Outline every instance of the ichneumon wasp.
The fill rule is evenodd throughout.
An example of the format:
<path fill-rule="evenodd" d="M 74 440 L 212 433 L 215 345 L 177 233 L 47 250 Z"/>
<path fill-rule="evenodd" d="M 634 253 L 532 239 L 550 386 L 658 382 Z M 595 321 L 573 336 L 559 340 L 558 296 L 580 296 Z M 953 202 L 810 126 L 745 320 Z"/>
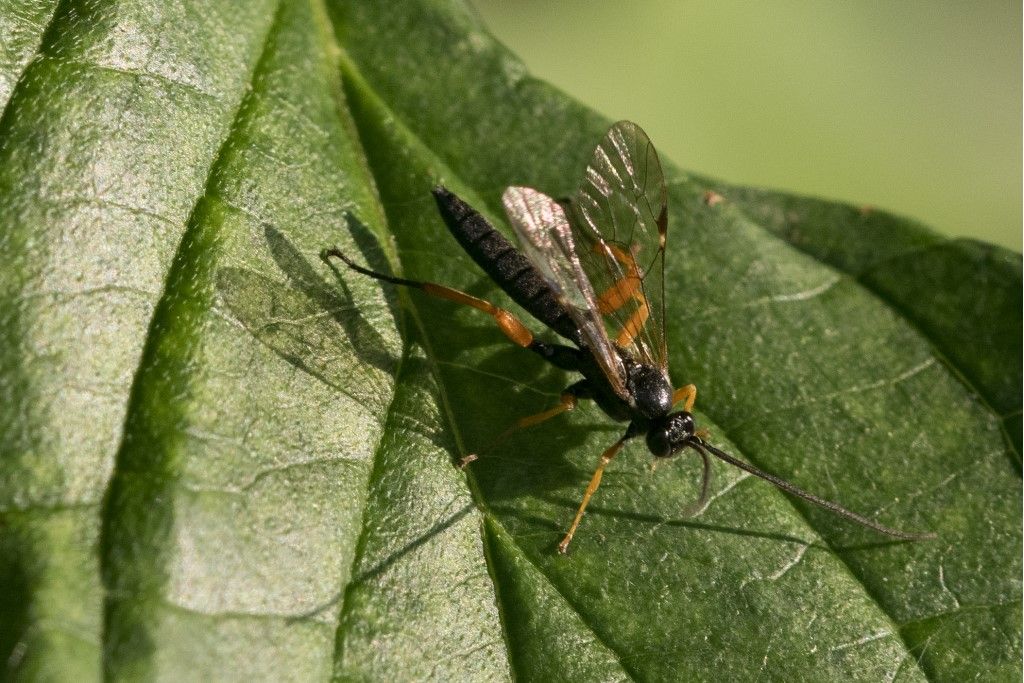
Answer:
<path fill-rule="evenodd" d="M 601 479 L 605 468 L 629 440 L 643 435 L 654 458 L 668 458 L 690 447 L 704 462 L 699 510 L 709 496 L 711 455 L 767 481 L 786 492 L 827 509 L 847 519 L 896 539 L 913 540 L 935 537 L 896 530 L 801 489 L 780 478 L 732 456 L 709 443 L 707 431 L 696 428 L 691 411 L 697 394 L 694 384 L 673 390 L 669 378 L 664 328 L 665 316 L 663 271 L 667 234 L 667 191 L 657 152 L 642 128 L 626 120 L 613 125 L 593 153 L 580 188 L 571 199 L 557 201 L 534 189 L 510 186 L 503 194 L 502 205 L 524 251 L 518 250 L 474 209 L 443 186 L 433 190 L 438 209 L 450 232 L 476 263 L 522 308 L 574 346 L 539 341 L 513 314 L 491 303 L 443 285 L 395 277 L 358 266 L 336 247 L 322 252 L 323 259 L 339 258 L 352 270 L 383 281 L 422 290 L 426 294 L 476 308 L 492 316 L 506 337 L 561 369 L 580 373 L 584 378 L 564 389 L 558 406 L 517 421 L 504 433 L 537 424 L 574 408 L 579 399 L 592 399 L 612 419 L 629 424 L 623 436 L 603 452 L 570 527 L 557 548 L 564 554 Z M 682 411 L 672 411 L 681 402 Z"/>

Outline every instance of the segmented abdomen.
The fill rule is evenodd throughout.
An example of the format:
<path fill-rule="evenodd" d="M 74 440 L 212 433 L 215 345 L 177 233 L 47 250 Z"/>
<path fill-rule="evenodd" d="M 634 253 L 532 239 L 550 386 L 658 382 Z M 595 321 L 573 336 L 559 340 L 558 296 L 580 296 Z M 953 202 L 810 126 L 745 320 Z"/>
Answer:
<path fill-rule="evenodd" d="M 440 213 L 450 231 L 463 248 L 484 271 L 518 304 L 541 322 L 562 336 L 578 344 L 580 340 L 576 325 L 533 264 L 482 216 L 459 197 L 442 186 L 432 190 Z"/>

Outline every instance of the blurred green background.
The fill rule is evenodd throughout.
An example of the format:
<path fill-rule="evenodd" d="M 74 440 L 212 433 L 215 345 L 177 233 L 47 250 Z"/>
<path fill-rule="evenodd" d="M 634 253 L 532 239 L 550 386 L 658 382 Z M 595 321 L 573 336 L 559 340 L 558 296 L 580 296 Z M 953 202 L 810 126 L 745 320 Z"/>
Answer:
<path fill-rule="evenodd" d="M 475 0 L 474 4 L 493 33 L 524 60 L 532 72 L 610 117 L 634 119 L 646 129 L 661 153 L 682 167 L 735 183 L 750 184 L 880 207 L 922 220 L 943 233 L 970 236 L 1021 250 L 1022 134 L 1021 3 L 1008 1 L 836 0 L 709 1 L 649 0 L 642 2 L 564 0 L 560 2 Z"/>

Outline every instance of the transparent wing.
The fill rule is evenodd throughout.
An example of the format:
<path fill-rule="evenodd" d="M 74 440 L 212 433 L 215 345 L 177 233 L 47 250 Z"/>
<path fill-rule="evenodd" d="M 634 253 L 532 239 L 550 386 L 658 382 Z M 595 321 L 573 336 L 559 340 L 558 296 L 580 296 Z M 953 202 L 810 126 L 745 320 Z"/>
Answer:
<path fill-rule="evenodd" d="M 596 294 L 596 307 L 602 318 L 609 338 L 638 361 L 667 370 L 667 352 L 664 329 L 664 254 L 667 230 L 667 191 L 658 156 L 646 133 L 633 122 L 622 121 L 613 125 L 595 150 L 580 187 L 569 206 L 570 219 L 583 269 Z"/>
<path fill-rule="evenodd" d="M 625 369 L 605 330 L 594 289 L 581 262 L 574 239 L 574 234 L 563 209 L 555 200 L 533 189 L 524 187 L 508 187 L 504 193 L 502 200 L 508 217 L 529 259 L 541 273 L 579 328 L 584 341 L 602 369 L 616 393 L 624 400 L 628 400 Z"/>

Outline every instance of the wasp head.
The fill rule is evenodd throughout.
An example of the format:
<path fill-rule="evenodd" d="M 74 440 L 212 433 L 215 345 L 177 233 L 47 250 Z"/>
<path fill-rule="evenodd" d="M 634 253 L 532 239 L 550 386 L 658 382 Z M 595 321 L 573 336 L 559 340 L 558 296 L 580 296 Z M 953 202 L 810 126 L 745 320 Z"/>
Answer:
<path fill-rule="evenodd" d="M 655 421 L 650 427 L 646 435 L 647 447 L 655 457 L 663 458 L 671 456 L 698 438 L 694 436 L 695 428 L 693 417 L 690 413 L 683 411 L 670 414 L 660 420 Z"/>

